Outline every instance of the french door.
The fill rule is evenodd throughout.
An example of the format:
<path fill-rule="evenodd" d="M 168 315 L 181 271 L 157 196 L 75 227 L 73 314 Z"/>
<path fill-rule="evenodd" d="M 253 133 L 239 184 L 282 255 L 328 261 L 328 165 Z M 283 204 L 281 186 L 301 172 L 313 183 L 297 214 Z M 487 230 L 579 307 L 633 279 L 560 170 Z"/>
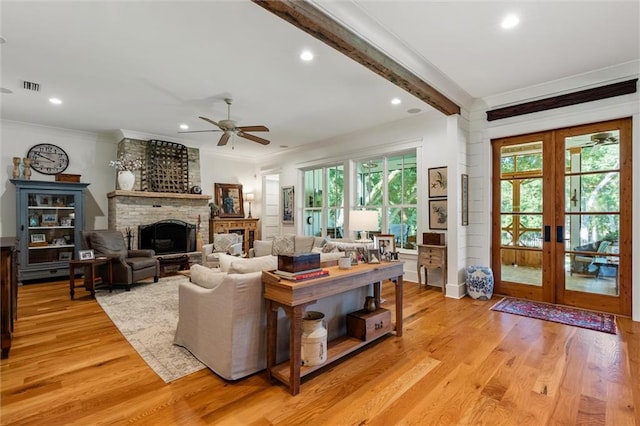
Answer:
<path fill-rule="evenodd" d="M 631 119 L 622 119 L 538 133 L 492 140 L 493 160 L 492 270 L 495 274 L 495 293 L 625 315 L 631 315 L 631 173 Z"/>

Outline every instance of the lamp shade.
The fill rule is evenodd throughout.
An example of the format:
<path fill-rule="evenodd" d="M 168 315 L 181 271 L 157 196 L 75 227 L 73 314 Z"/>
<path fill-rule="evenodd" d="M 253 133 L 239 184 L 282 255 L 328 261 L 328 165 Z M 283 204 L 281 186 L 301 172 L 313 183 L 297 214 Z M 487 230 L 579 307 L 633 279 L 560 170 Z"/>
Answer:
<path fill-rule="evenodd" d="M 245 196 L 246 201 L 254 201 L 255 197 L 253 193 L 246 193 Z"/>
<path fill-rule="evenodd" d="M 373 210 L 351 210 L 349 216 L 349 226 L 351 230 L 358 231 L 376 231 L 379 229 L 378 220 L 378 212 Z"/>

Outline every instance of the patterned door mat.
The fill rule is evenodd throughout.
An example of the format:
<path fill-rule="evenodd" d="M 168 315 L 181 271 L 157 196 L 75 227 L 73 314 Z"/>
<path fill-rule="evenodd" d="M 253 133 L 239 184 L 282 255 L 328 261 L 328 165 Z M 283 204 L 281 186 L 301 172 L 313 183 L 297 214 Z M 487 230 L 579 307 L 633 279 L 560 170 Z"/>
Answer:
<path fill-rule="evenodd" d="M 491 307 L 491 310 L 560 323 L 567 325 L 579 327 L 603 332 L 611 334 L 617 334 L 616 320 L 615 316 L 611 314 L 588 311 L 569 307 L 506 297 Z"/>

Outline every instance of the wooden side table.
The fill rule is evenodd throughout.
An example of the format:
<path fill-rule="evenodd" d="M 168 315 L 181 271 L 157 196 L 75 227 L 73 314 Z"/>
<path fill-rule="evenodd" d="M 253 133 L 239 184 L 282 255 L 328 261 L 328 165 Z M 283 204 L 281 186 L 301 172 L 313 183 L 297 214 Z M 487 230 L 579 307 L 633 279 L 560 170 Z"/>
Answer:
<path fill-rule="evenodd" d="M 422 283 L 421 267 L 424 267 L 425 271 L 425 285 L 428 285 L 428 271 L 440 268 L 442 273 L 442 292 L 446 294 L 447 267 L 447 245 L 431 245 L 419 244 L 418 249 L 417 268 L 419 287 Z"/>
<path fill-rule="evenodd" d="M 108 281 L 109 291 L 112 291 L 113 272 L 112 267 L 112 259 L 107 257 L 103 257 L 87 260 L 73 260 L 69 261 L 69 273 L 70 295 L 71 300 L 74 300 L 75 288 L 75 267 L 83 267 L 85 270 L 85 275 L 89 271 L 89 287 L 88 289 L 91 293 L 91 298 L 95 300 L 95 287 L 96 267 L 103 265 L 107 265 L 108 273 Z"/>

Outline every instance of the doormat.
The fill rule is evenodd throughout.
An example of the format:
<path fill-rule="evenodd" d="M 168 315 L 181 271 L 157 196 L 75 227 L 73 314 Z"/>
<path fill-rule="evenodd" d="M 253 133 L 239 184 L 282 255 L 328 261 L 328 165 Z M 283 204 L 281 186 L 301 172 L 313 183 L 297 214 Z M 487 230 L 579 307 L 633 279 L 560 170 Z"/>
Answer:
<path fill-rule="evenodd" d="M 614 315 L 589 311 L 563 306 L 512 298 L 506 297 L 491 307 L 491 310 L 560 323 L 567 325 L 579 327 L 603 332 L 611 334 L 617 334 L 616 319 Z"/>

